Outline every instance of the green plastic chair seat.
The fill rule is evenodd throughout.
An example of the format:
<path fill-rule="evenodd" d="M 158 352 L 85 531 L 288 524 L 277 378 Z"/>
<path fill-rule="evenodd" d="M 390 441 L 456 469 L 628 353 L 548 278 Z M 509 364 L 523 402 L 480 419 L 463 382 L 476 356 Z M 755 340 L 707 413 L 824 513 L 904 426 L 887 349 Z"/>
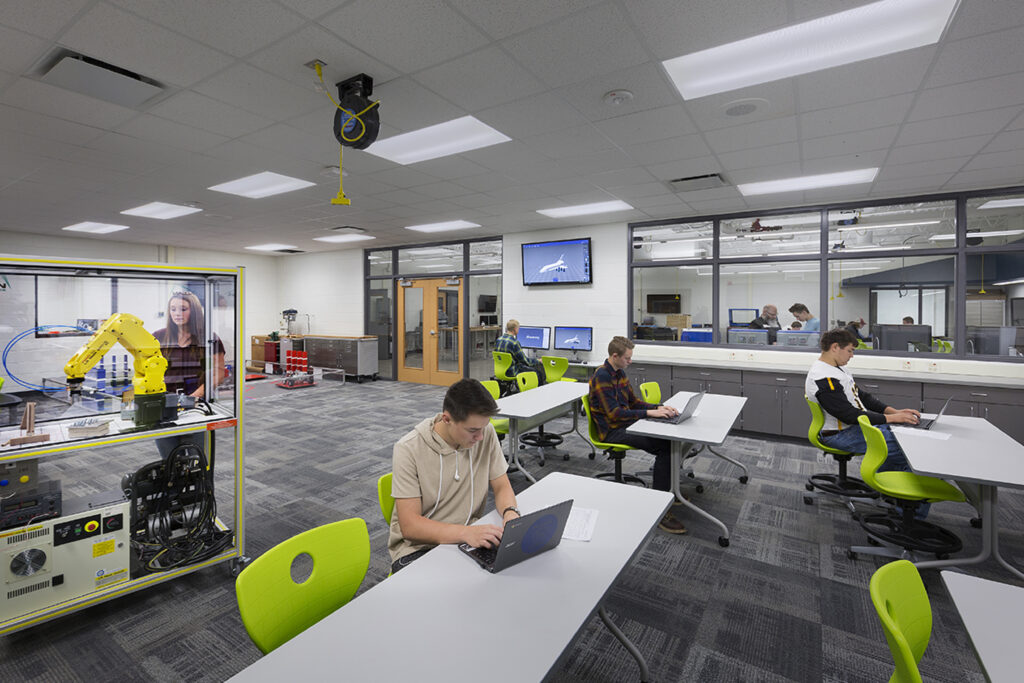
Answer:
<path fill-rule="evenodd" d="M 520 373 L 515 376 L 520 392 L 522 392 L 539 387 L 539 379 L 536 372 L 529 371 Z"/>
<path fill-rule="evenodd" d="M 559 381 L 573 382 L 577 381 L 576 379 L 563 377 L 568 368 L 568 359 L 560 356 L 542 356 L 540 360 L 544 369 L 545 375 L 545 381 L 548 383 Z"/>
<path fill-rule="evenodd" d="M 514 377 L 507 374 L 508 370 L 512 366 L 513 360 L 511 354 L 504 352 L 492 351 L 492 355 L 494 366 L 494 375 L 497 380 L 506 381 L 510 382 L 514 381 Z"/>
<path fill-rule="evenodd" d="M 497 434 L 509 434 L 509 420 L 506 418 L 491 418 L 490 422 Z M 496 401 L 500 396 L 500 388 L 497 381 L 493 380 L 484 380 L 480 382 L 488 391 Z"/>
<path fill-rule="evenodd" d="M 808 440 L 816 447 L 825 452 L 835 455 L 850 455 L 850 452 L 845 451 L 833 448 L 826 445 L 820 440 L 820 433 L 825 421 L 825 415 L 820 405 L 805 395 L 805 399 L 812 415 L 812 420 L 808 430 Z"/>
<path fill-rule="evenodd" d="M 389 472 L 378 479 L 378 501 L 386 525 L 390 527 L 392 520 L 392 516 L 395 500 L 391 494 L 393 473 Z"/>
<path fill-rule="evenodd" d="M 355 594 L 364 578 L 369 565 L 370 545 L 366 522 L 359 517 L 324 525 L 299 534 L 276 545 L 251 563 L 240 573 L 235 584 L 237 601 L 242 621 L 252 641 L 265 655 L 349 602 Z M 301 583 L 296 583 L 291 577 L 291 568 L 295 558 L 305 553 L 313 559 L 312 573 Z"/>
<path fill-rule="evenodd" d="M 610 450 L 618 452 L 624 452 L 635 449 L 631 445 L 606 442 L 601 441 L 597 433 L 596 426 L 592 418 L 589 400 L 589 395 L 583 395 L 582 400 L 588 424 L 588 437 L 595 448 L 602 450 Z"/>
<path fill-rule="evenodd" d="M 872 602 L 877 612 L 896 667 L 889 683 L 923 683 L 918 667 L 928 645 L 932 628 L 932 614 L 927 593 L 917 569 L 910 561 L 902 559 L 885 564 L 874 573 L 870 581 L 869 590 Z"/>

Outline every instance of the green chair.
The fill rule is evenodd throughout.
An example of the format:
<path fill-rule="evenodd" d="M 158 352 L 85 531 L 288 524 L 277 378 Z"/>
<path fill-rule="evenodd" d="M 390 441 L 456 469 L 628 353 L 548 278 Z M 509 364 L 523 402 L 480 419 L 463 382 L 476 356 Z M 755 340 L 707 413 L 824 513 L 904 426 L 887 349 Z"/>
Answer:
<path fill-rule="evenodd" d="M 923 683 L 918 665 L 928 645 L 932 628 L 932 615 L 929 599 L 919 573 L 915 566 L 908 560 L 899 560 L 882 565 L 872 576 L 869 587 L 870 596 L 877 612 L 896 667 L 889 683 Z"/>
<path fill-rule="evenodd" d="M 392 520 L 392 516 L 395 500 L 391 494 L 393 473 L 389 472 L 378 479 L 378 501 L 386 526 L 390 527 Z"/>
<path fill-rule="evenodd" d="M 640 384 L 640 390 L 642 399 L 647 403 L 660 404 L 662 397 L 660 386 L 657 381 L 651 381 Z"/>
<path fill-rule="evenodd" d="M 865 349 L 872 349 L 872 346 L 866 343 L 861 339 L 857 339 L 856 349 L 860 350 Z"/>
<path fill-rule="evenodd" d="M 626 453 L 635 448 L 626 444 L 620 444 L 605 442 L 600 440 L 591 412 L 589 395 L 583 395 L 582 401 L 588 424 L 588 438 L 594 447 L 603 451 L 608 458 L 614 462 L 614 472 L 605 472 L 593 475 L 597 478 L 607 478 L 620 483 L 635 483 L 645 487 L 647 486 L 644 480 L 639 477 L 622 473 L 622 459 Z"/>
<path fill-rule="evenodd" d="M 501 397 L 516 392 L 516 378 L 508 373 L 513 363 L 512 355 L 506 352 L 492 351 L 492 355 L 494 366 L 494 379 L 498 382 L 501 389 Z"/>
<path fill-rule="evenodd" d="M 538 448 L 540 466 L 545 466 L 545 448 L 553 448 L 564 442 L 561 435 L 546 432 L 542 423 L 535 432 L 531 432 L 520 435 L 519 440 L 522 445 Z M 539 379 L 536 372 L 529 371 L 516 374 L 516 380 L 520 393 L 539 387 Z M 564 454 L 563 459 L 568 460 L 568 454 Z"/>
<path fill-rule="evenodd" d="M 537 388 L 539 385 L 539 379 L 537 373 L 532 371 L 528 371 L 526 372 L 518 373 L 515 377 L 516 383 L 520 392 L 526 391 Z"/>
<path fill-rule="evenodd" d="M 546 383 L 550 383 L 559 381 L 574 382 L 578 380 L 564 377 L 565 372 L 568 370 L 568 359 L 560 356 L 542 356 L 540 360 L 544 369 Z"/>
<path fill-rule="evenodd" d="M 245 568 L 236 579 L 236 594 L 240 615 L 249 636 L 262 653 L 267 654 L 349 602 L 357 591 L 367 572 L 370 555 L 370 543 L 365 521 L 359 517 L 323 525 L 299 534 L 271 548 Z M 292 577 L 293 562 L 304 553 L 311 557 L 313 566 L 310 574 L 303 582 L 296 582 Z"/>
<path fill-rule="evenodd" d="M 900 558 L 913 555 L 914 550 L 933 553 L 941 559 L 962 549 L 962 542 L 954 533 L 940 526 L 915 518 L 915 512 L 920 504 L 945 501 L 964 502 L 966 497 L 959 489 L 941 479 L 903 471 L 878 471 L 889 453 L 882 431 L 871 425 L 867 416 L 862 415 L 858 420 L 867 446 L 860 469 L 863 480 L 882 495 L 893 499 L 901 514 L 886 512 L 856 515 L 855 519 L 871 539 L 883 545 L 857 546 L 849 548 L 848 555 L 853 560 L 859 553 Z"/>
<path fill-rule="evenodd" d="M 499 436 L 499 439 L 503 439 L 509 432 L 509 420 L 506 418 L 491 418 L 490 422 Z M 480 382 L 488 391 L 494 399 L 500 398 L 500 390 L 499 383 L 494 380 L 485 380 Z"/>
<path fill-rule="evenodd" d="M 808 439 L 811 444 L 825 453 L 831 454 L 838 464 L 838 473 L 822 473 L 812 474 L 805 485 L 806 490 L 810 492 L 818 490 L 828 494 L 842 497 L 847 507 L 853 512 L 855 511 L 852 499 L 877 499 L 879 494 L 862 480 L 848 476 L 848 462 L 857 454 L 829 447 L 820 440 L 820 433 L 825 421 L 825 415 L 821 406 L 805 395 L 805 399 L 810 410 L 812 419 L 808 429 Z M 813 497 L 805 495 L 803 500 L 806 505 L 813 504 Z"/>

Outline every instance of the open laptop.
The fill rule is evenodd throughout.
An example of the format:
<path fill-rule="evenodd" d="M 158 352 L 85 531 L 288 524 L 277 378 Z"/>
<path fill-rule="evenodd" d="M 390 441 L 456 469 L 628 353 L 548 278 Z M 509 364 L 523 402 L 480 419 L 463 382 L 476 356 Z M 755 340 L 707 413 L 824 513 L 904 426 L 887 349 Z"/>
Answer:
<path fill-rule="evenodd" d="M 552 506 L 509 521 L 505 525 L 500 543 L 497 548 L 475 548 L 465 543 L 458 544 L 458 548 L 471 557 L 483 568 L 492 573 L 496 573 L 555 547 L 559 544 L 574 501 L 570 499 Z"/>
<path fill-rule="evenodd" d="M 653 421 L 674 424 L 678 424 L 690 418 L 694 413 L 704 396 L 706 392 L 701 392 L 692 396 L 687 402 L 683 409 L 675 417 L 653 418 L 646 418 Z"/>
<path fill-rule="evenodd" d="M 920 420 L 917 424 L 907 425 L 914 428 L 928 430 L 938 421 L 950 404 L 953 399 L 952 395 L 946 401 L 942 407 L 935 416 L 934 418 L 924 420 Z"/>

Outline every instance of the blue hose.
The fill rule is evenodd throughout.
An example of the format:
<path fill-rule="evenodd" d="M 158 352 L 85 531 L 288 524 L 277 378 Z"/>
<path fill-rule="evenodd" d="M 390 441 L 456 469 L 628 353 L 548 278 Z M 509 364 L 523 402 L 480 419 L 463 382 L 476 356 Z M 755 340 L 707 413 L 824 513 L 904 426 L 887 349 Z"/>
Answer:
<path fill-rule="evenodd" d="M 47 393 L 60 392 L 64 391 L 64 388 L 51 388 L 32 384 L 19 378 L 11 372 L 7 365 L 7 359 L 10 352 L 14 345 L 22 339 L 39 331 L 44 331 L 52 329 L 71 329 L 86 332 L 90 332 L 91 330 L 78 326 L 56 324 L 52 325 L 45 325 L 31 328 L 18 334 L 8 342 L 3 351 L 1 362 L 4 370 L 9 378 L 16 383 L 23 387 Z"/>

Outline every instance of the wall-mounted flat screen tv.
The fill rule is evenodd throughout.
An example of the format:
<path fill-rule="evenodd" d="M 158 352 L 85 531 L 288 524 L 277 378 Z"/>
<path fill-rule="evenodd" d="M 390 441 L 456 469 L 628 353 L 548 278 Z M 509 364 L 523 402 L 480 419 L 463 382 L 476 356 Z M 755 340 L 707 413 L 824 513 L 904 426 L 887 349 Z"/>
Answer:
<path fill-rule="evenodd" d="M 591 242 L 590 238 L 547 242 L 528 243 L 522 244 L 523 285 L 572 284 L 587 284 L 592 282 Z"/>
<path fill-rule="evenodd" d="M 676 314 L 681 313 L 681 303 L 679 294 L 647 294 L 647 310 L 650 313 L 667 314 Z"/>
<path fill-rule="evenodd" d="M 478 304 L 478 312 L 485 313 L 491 313 L 496 312 L 497 300 L 497 295 L 481 294 L 483 295 L 479 295 Z"/>

